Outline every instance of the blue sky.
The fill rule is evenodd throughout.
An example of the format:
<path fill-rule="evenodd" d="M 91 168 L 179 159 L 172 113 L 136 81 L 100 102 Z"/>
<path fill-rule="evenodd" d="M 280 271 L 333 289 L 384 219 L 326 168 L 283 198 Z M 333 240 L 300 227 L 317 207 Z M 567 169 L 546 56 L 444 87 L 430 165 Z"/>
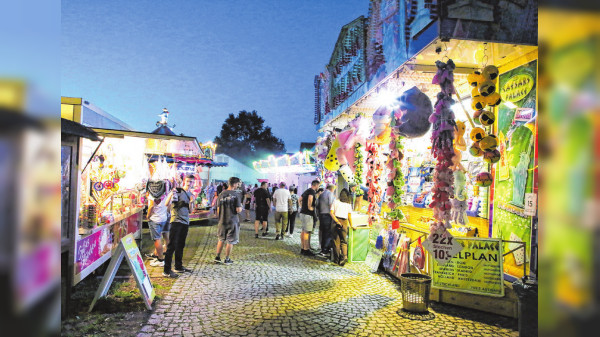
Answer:
<path fill-rule="evenodd" d="M 163 107 L 167 107 L 171 113 L 169 123 L 176 124 L 175 132 L 197 137 L 199 141 L 213 140 L 226 117 L 241 110 L 257 110 L 277 137 L 283 139 L 289 152 L 298 150 L 300 141 L 314 142 L 317 136 L 314 124 L 314 76 L 323 70 L 328 61 L 342 26 L 361 15 L 367 16 L 369 0 L 251 1 L 88 1 L 62 0 L 61 53 L 61 95 L 84 98 L 141 131 L 152 131 Z"/>

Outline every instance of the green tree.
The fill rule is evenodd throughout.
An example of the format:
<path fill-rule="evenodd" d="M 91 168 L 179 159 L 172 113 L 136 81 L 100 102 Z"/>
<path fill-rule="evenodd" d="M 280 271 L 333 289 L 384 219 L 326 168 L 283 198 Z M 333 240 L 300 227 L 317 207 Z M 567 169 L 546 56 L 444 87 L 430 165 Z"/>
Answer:
<path fill-rule="evenodd" d="M 256 111 L 248 112 L 242 109 L 237 116 L 230 114 L 224 122 L 221 129 L 219 136 L 215 137 L 214 142 L 218 145 L 217 152 L 226 154 L 250 166 L 252 161 L 265 158 L 268 154 L 282 154 L 286 151 L 284 143 L 281 139 L 274 136 L 270 127 L 264 125 L 264 119 L 258 115 Z"/>

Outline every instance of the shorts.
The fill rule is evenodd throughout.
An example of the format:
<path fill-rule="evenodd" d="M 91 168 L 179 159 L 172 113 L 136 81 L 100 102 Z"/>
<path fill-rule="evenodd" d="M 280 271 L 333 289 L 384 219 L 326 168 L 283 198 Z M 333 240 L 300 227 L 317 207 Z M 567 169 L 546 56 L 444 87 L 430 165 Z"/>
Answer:
<path fill-rule="evenodd" d="M 312 233 L 313 231 L 314 225 L 314 221 L 313 216 L 301 213 L 298 216 L 298 217 L 302 226 L 302 230 L 303 232 Z"/>
<path fill-rule="evenodd" d="M 255 214 L 256 212 L 256 218 L 255 216 L 256 221 L 263 222 L 269 221 L 268 220 L 269 211 L 268 208 L 257 208 Z"/>
<path fill-rule="evenodd" d="M 148 223 L 150 230 L 152 240 L 157 240 L 161 239 L 161 234 L 166 223 L 166 221 L 162 222 L 155 222 L 150 220 Z"/>
<path fill-rule="evenodd" d="M 166 233 L 170 232 L 171 223 L 168 220 L 163 227 L 162 229 L 162 233 Z"/>
<path fill-rule="evenodd" d="M 250 210 L 250 205 L 251 204 L 247 203 L 245 205 L 245 210 Z"/>
<path fill-rule="evenodd" d="M 239 241 L 239 237 L 240 227 L 239 223 L 235 223 L 228 226 L 221 224 L 218 225 L 217 236 L 219 241 L 225 242 L 229 244 L 237 244 Z"/>

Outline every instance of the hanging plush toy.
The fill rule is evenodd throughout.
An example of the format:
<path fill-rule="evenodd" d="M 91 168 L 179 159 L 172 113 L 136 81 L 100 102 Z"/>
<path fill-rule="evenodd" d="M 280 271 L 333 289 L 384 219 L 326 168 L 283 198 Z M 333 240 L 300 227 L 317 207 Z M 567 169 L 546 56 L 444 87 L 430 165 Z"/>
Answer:
<path fill-rule="evenodd" d="M 460 121 L 456 121 L 456 126 L 454 142 L 454 153 L 452 170 L 465 170 L 461 163 L 462 157 L 462 151 L 466 151 L 466 143 L 464 139 L 464 136 L 466 129 L 464 122 Z"/>
<path fill-rule="evenodd" d="M 337 162 L 339 166 L 339 170 L 345 181 L 350 184 L 355 183 L 354 178 L 354 173 L 350 166 L 354 163 L 355 152 L 354 154 L 356 144 L 364 144 L 369 131 L 368 127 L 368 123 L 364 123 L 362 117 L 358 117 L 351 121 L 349 124 L 350 129 L 341 132 L 336 139 L 337 145 L 336 154 Z"/>
<path fill-rule="evenodd" d="M 450 228 L 451 212 L 452 207 L 450 197 L 453 193 L 453 176 L 451 168 L 453 164 L 452 160 L 455 155 L 453 145 L 456 126 L 455 118 L 451 108 L 454 103 L 452 95 L 455 91 L 453 83 L 453 72 L 455 68 L 455 64 L 451 59 L 446 63 L 436 60 L 437 71 L 432 82 L 434 84 L 439 84 L 441 91 L 438 93 L 434 111 L 430 118 L 433 127 L 432 138 L 432 153 L 437 161 L 434 176 L 434 185 L 431 191 L 433 194 L 433 201 L 430 205 L 433 210 L 435 221 L 431 224 L 430 229 L 431 233 L 437 231 L 441 228 Z"/>
<path fill-rule="evenodd" d="M 392 111 L 390 107 L 386 106 L 380 106 L 375 112 L 372 117 L 374 125 L 373 130 L 371 136 L 368 140 L 369 142 L 374 143 L 381 145 L 389 143 L 390 139 L 391 129 L 390 125 L 391 119 L 391 115 Z"/>
<path fill-rule="evenodd" d="M 454 189 L 455 193 L 454 198 L 452 201 L 452 218 L 455 223 L 459 224 L 464 225 L 468 224 L 468 218 L 466 212 L 468 208 L 468 196 L 466 188 L 466 176 L 464 171 L 458 170 L 454 172 Z"/>
<path fill-rule="evenodd" d="M 416 138 L 425 135 L 430 128 L 429 118 L 433 111 L 432 103 L 428 96 L 421 91 L 416 87 L 412 87 L 404 92 L 398 99 L 399 103 L 399 108 L 394 112 L 400 114 L 401 117 L 395 127 L 398 135 L 407 138 Z"/>

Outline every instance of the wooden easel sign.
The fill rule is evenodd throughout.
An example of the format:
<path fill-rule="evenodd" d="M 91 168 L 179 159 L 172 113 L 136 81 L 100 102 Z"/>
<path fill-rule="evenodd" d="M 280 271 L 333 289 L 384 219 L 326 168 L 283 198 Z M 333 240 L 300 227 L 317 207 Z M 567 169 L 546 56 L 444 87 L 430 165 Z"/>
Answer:
<path fill-rule="evenodd" d="M 129 234 L 122 238 L 110 261 L 108 268 L 103 277 L 100 285 L 89 308 L 89 312 L 91 312 L 97 300 L 106 295 L 124 257 L 125 257 L 136 281 L 138 288 L 144 299 L 145 304 L 148 310 L 152 310 L 152 303 L 155 296 L 155 292 L 144 264 L 139 250 L 134 239 L 133 234 Z"/>

